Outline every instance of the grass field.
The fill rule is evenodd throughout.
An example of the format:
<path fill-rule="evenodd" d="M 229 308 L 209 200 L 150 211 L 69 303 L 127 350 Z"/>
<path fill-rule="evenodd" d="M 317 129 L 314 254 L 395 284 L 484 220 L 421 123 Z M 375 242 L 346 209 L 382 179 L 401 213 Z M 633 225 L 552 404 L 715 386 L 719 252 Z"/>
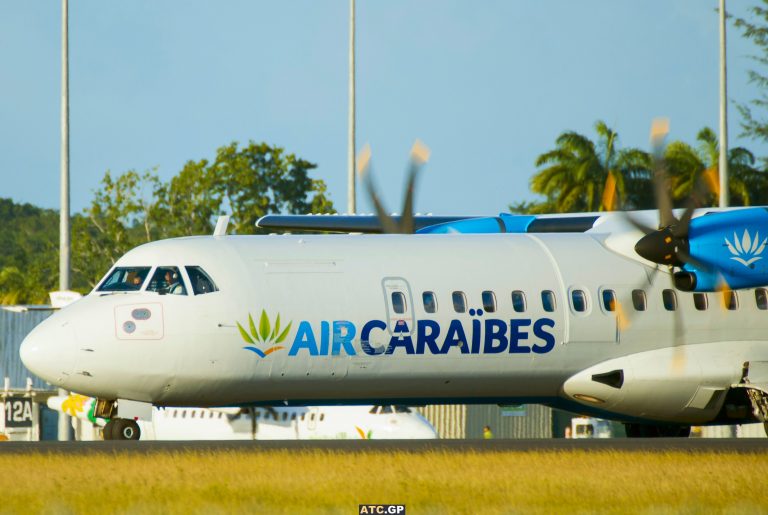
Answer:
<path fill-rule="evenodd" d="M 697 453 L 541 452 L 458 452 L 388 453 L 380 452 L 336 453 L 325 451 L 297 452 L 229 452 L 71 455 L 41 454 L 0 456 L 0 513 L 312 513 L 358 513 L 358 503 L 406 504 L 407 514 L 438 513 L 734 513 L 768 513 L 768 460 L 764 454 Z"/>

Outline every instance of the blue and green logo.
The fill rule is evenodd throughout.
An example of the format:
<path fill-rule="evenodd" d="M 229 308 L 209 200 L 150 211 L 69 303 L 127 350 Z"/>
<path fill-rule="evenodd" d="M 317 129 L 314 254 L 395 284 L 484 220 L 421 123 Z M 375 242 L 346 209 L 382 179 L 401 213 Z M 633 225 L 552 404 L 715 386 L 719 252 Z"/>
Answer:
<path fill-rule="evenodd" d="M 237 321 L 237 326 L 244 341 L 251 345 L 242 347 L 253 352 L 262 358 L 264 358 L 271 353 L 285 348 L 281 344 L 287 337 L 293 322 L 290 322 L 281 332 L 281 324 L 279 312 L 273 324 L 264 309 L 259 319 L 258 329 L 251 314 L 248 315 L 248 320 L 249 332 Z M 263 350 L 255 345 L 269 345 L 269 347 Z"/>

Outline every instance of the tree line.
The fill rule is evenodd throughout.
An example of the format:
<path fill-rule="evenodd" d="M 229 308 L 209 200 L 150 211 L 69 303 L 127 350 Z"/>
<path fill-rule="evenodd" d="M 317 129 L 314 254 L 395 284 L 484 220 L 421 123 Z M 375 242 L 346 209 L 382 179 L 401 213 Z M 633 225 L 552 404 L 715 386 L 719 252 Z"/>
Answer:
<path fill-rule="evenodd" d="M 555 148 L 538 156 L 535 163 L 539 169 L 530 180 L 530 190 L 542 196 L 542 200 L 512 204 L 509 209 L 514 212 L 533 213 L 555 213 L 601 211 L 620 209 L 650 209 L 655 207 L 652 179 L 653 171 L 653 157 L 647 152 L 637 148 L 620 148 L 618 133 L 600 120 L 594 126 L 597 137 L 593 140 L 582 134 L 572 131 L 562 132 L 555 141 Z M 695 145 L 673 140 L 666 146 L 662 155 L 669 182 L 670 194 L 678 207 L 683 207 L 700 181 L 705 187 L 706 194 L 698 193 L 698 204 L 703 207 L 717 204 L 719 192 L 719 141 L 712 128 L 704 127 L 698 132 Z M 743 206 L 768 204 L 768 173 L 758 165 L 754 154 L 742 146 L 728 150 L 729 186 L 731 205 Z"/>
<path fill-rule="evenodd" d="M 317 166 L 277 146 L 252 142 L 242 147 L 235 142 L 219 148 L 212 160 L 188 161 L 180 171 L 167 182 L 162 181 L 155 170 L 140 173 L 133 170 L 116 175 L 106 172 L 88 207 L 71 218 L 71 280 L 73 290 L 85 292 L 93 287 L 121 255 L 137 245 L 159 239 L 212 233 L 218 215 L 231 214 L 230 233 L 254 234 L 260 231 L 254 226 L 257 219 L 269 213 L 334 213 L 334 206 L 327 194 L 324 181 L 310 177 L 309 172 Z M 0 304 L 46 303 L 49 291 L 58 289 L 59 220 L 57 211 L 39 208 L 28 204 L 18 205 L 7 199 L 0 199 L 0 248 L 9 249 L 0 256 Z"/>

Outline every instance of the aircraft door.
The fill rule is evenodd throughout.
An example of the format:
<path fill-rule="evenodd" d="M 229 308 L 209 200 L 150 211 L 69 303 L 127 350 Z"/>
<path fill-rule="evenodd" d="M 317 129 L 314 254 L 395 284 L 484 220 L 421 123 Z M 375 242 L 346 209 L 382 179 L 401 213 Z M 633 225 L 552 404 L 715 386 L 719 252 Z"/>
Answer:
<path fill-rule="evenodd" d="M 385 302 L 387 314 L 388 332 L 392 335 L 410 336 L 412 332 L 415 332 L 415 321 L 412 297 L 410 287 L 405 279 L 397 277 L 389 277 L 383 279 L 382 284 L 385 297 Z"/>
<path fill-rule="evenodd" d="M 319 416 L 319 408 L 315 407 L 310 407 L 307 413 L 307 427 L 308 431 L 314 432 L 317 428 L 317 424 Z"/>

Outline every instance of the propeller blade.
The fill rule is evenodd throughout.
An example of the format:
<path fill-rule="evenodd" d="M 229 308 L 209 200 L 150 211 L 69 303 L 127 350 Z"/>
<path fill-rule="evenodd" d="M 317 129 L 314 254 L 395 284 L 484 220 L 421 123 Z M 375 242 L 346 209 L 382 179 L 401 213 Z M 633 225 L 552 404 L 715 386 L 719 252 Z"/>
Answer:
<path fill-rule="evenodd" d="M 370 146 L 367 143 L 362 150 L 357 160 L 357 173 L 363 179 L 368 194 L 373 204 L 384 233 L 398 233 L 398 225 L 390 215 L 385 210 L 376 192 L 373 184 L 372 175 L 370 172 L 371 154 Z"/>
<path fill-rule="evenodd" d="M 653 182 L 655 199 L 659 214 L 660 220 L 659 224 L 660 228 L 666 227 L 676 224 L 677 220 L 673 214 L 671 197 L 669 193 L 669 182 L 663 155 L 664 149 L 664 142 L 669 131 L 669 120 L 664 118 L 658 118 L 653 121 L 651 129 L 651 139 L 653 158 L 653 174 L 652 178 Z"/>
<path fill-rule="evenodd" d="M 675 299 L 676 304 L 673 313 L 673 347 L 674 351 L 672 362 L 672 372 L 678 374 L 682 373 L 686 366 L 687 362 L 687 356 L 684 347 L 684 330 L 683 315 L 676 292 Z M 673 278 L 673 274 L 670 274 L 670 287 L 673 291 L 676 291 Z"/>
<path fill-rule="evenodd" d="M 633 305 L 632 296 L 632 292 L 635 290 L 642 289 L 649 285 L 652 287 L 655 281 L 656 276 L 659 270 L 658 266 L 652 268 L 650 273 L 646 273 L 646 278 L 632 288 L 629 289 L 629 298 L 626 303 L 619 301 L 618 296 L 615 300 L 615 310 L 617 318 L 617 321 L 619 332 L 629 328 L 633 322 L 634 314 L 638 312 L 633 309 L 625 308 L 624 305 Z"/>
<path fill-rule="evenodd" d="M 676 254 L 679 260 L 685 263 L 691 264 L 695 268 L 704 272 L 712 272 L 713 270 L 711 266 L 697 259 L 690 255 L 688 251 L 682 248 L 678 248 Z"/>
<path fill-rule="evenodd" d="M 718 170 L 716 166 L 714 166 L 707 169 L 702 173 L 702 177 L 704 180 L 709 192 L 719 197 L 720 188 Z"/>
<path fill-rule="evenodd" d="M 617 195 L 616 180 L 612 173 L 609 172 L 607 176 L 602 198 L 602 207 L 604 211 L 615 211 L 617 208 Z"/>
<path fill-rule="evenodd" d="M 675 236 L 681 238 L 688 238 L 690 222 L 696 209 L 705 203 L 707 196 L 719 190 L 719 185 L 713 184 L 712 180 L 717 181 L 716 169 L 710 168 L 701 173 L 692 190 L 686 206 L 686 210 L 681 217 L 679 223 L 672 228 L 672 231 Z"/>
<path fill-rule="evenodd" d="M 625 220 L 629 222 L 631 225 L 645 234 L 649 234 L 658 230 L 648 226 L 632 217 L 632 216 L 623 211 Z"/>
<path fill-rule="evenodd" d="M 415 227 L 413 209 L 413 200 L 415 183 L 418 173 L 423 165 L 428 161 L 430 154 L 429 150 L 421 141 L 416 140 L 413 145 L 410 154 L 408 177 L 406 189 L 406 194 L 401 215 L 400 229 L 402 233 L 415 233 Z"/>

